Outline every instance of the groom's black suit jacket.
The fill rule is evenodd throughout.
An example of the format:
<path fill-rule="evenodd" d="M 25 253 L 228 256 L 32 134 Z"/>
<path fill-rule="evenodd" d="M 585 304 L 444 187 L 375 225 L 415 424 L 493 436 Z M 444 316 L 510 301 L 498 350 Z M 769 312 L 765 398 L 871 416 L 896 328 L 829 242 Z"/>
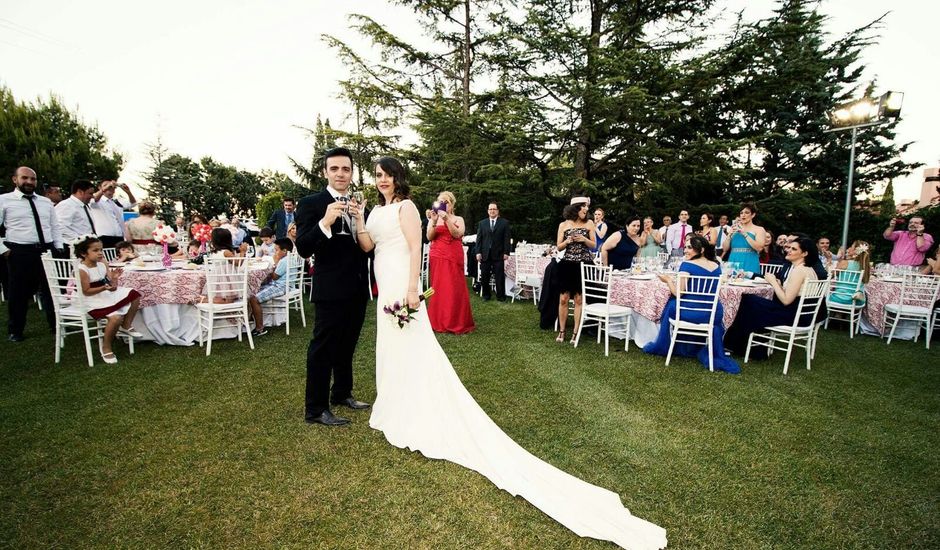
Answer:
<path fill-rule="evenodd" d="M 312 302 L 358 298 L 367 299 L 369 291 L 368 287 L 367 254 L 362 251 L 351 235 L 342 235 L 338 234 L 341 229 L 341 217 L 331 226 L 332 238 L 327 238 L 319 226 L 319 222 L 324 216 L 327 206 L 335 201 L 329 191 L 325 189 L 320 192 L 303 198 L 299 203 L 295 216 L 297 227 L 297 235 L 296 246 L 299 254 L 305 258 L 314 255 L 314 266 Z"/>

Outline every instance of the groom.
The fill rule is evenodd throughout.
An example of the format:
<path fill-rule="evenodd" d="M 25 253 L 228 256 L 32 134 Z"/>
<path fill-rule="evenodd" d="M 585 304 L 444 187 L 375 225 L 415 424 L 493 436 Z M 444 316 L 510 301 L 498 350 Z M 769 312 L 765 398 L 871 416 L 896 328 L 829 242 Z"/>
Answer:
<path fill-rule="evenodd" d="M 328 181 L 327 189 L 301 200 L 296 214 L 297 234 L 296 247 L 303 258 L 315 257 L 312 297 L 316 315 L 312 339 L 308 347 L 305 404 L 305 422 L 333 426 L 348 424 L 350 420 L 333 415 L 329 405 L 339 405 L 357 410 L 369 408 L 369 404 L 354 399 L 352 395 L 352 360 L 364 319 L 368 295 L 367 257 L 355 240 L 356 230 L 365 231 L 352 225 L 354 218 L 346 213 L 341 197 L 346 197 L 352 177 L 353 162 L 350 150 L 340 147 L 325 152 L 324 175 Z"/>

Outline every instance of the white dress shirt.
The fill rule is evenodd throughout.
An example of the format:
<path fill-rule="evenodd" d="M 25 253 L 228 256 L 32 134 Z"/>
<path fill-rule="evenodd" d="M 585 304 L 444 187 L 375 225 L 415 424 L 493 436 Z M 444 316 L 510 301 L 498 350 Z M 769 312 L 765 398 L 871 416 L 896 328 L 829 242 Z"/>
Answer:
<path fill-rule="evenodd" d="M 133 208 L 133 204 L 126 207 L 118 205 L 116 201 L 103 195 L 98 201 L 89 203 L 90 210 L 98 235 L 103 235 L 124 238 L 125 235 L 123 214 L 125 209 Z"/>
<path fill-rule="evenodd" d="M 694 233 L 694 229 L 690 224 L 678 222 L 669 226 L 666 233 L 666 245 L 667 251 L 671 253 L 674 250 L 680 250 L 684 248 L 684 244 L 682 241 L 682 236 L 683 226 L 685 229 L 685 237 L 687 238 Z"/>
<path fill-rule="evenodd" d="M 11 192 L 0 195 L 0 225 L 5 225 L 6 231 L 5 241 L 18 244 L 36 244 L 40 242 L 29 201 L 18 188 Z M 34 195 L 33 201 L 38 212 L 45 242 L 52 245 L 56 248 L 62 248 L 63 239 L 53 205 L 50 199 L 39 195 Z M 4 253 L 9 249 L 0 241 L 0 254 Z"/>
<path fill-rule="evenodd" d="M 61 230 L 63 240 L 69 242 L 82 235 L 87 234 L 94 234 L 96 228 L 92 228 L 85 210 L 87 205 L 73 195 L 62 201 L 55 206 L 55 211 Z M 90 216 L 91 207 L 90 205 L 87 212 Z"/>

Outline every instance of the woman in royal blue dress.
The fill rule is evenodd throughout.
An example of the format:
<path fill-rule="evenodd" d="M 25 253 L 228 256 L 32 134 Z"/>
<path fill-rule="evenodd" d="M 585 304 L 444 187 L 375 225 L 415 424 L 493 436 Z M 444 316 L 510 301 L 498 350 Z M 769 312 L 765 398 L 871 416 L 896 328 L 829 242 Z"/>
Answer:
<path fill-rule="evenodd" d="M 818 279 L 813 267 L 820 261 L 816 246 L 812 239 L 801 237 L 786 245 L 786 260 L 790 262 L 791 266 L 782 282 L 772 273 L 765 274 L 764 278 L 771 286 L 774 292 L 773 299 L 768 299 L 752 294 L 744 294 L 736 316 L 725 337 L 725 347 L 737 355 L 745 355 L 749 337 L 751 333 L 764 331 L 767 327 L 783 325 L 792 325 L 797 314 L 800 295 L 804 281 Z M 766 359 L 768 347 L 758 346 L 751 349 L 751 359 Z"/>
<path fill-rule="evenodd" d="M 721 275 L 721 269 L 716 260 L 714 247 L 701 235 L 694 235 L 688 238 L 684 250 L 685 261 L 679 266 L 679 271 L 694 276 L 714 277 L 716 281 Z M 735 360 L 725 356 L 722 343 L 724 338 L 723 315 L 722 303 L 718 302 L 712 330 L 713 346 L 712 364 L 714 369 L 736 374 L 740 372 L 740 368 Z M 670 320 L 676 318 L 676 298 L 672 297 L 667 303 L 661 317 L 659 332 L 656 340 L 643 347 L 644 352 L 657 355 L 667 356 L 671 339 Z M 677 343 L 673 350 L 673 356 L 696 357 L 706 369 L 709 364 L 708 349 L 705 344 Z M 688 311 L 683 308 L 682 320 L 697 323 L 709 322 L 710 311 Z M 673 295 L 676 291 L 674 278 L 666 275 L 660 275 L 661 279 L 668 284 Z"/>
<path fill-rule="evenodd" d="M 760 262 L 759 253 L 764 248 L 765 240 L 765 231 L 762 227 L 755 225 L 753 221 L 757 214 L 757 207 L 752 203 L 746 203 L 741 206 L 738 220 L 731 227 L 731 238 L 724 240 L 724 249 L 730 249 L 730 253 L 727 257 L 727 261 L 737 264 L 738 269 L 756 275 L 760 275 Z"/>

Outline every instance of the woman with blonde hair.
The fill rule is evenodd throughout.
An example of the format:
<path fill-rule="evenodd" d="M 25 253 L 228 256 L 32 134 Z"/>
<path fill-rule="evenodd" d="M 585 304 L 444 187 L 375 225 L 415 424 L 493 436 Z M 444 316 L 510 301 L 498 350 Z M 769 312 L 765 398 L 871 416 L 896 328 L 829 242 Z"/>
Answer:
<path fill-rule="evenodd" d="M 464 272 L 464 255 L 462 240 L 466 227 L 463 217 L 454 215 L 456 197 L 450 191 L 443 191 L 438 196 L 431 209 L 426 211 L 428 222 L 426 236 L 430 243 L 429 256 L 430 286 L 435 289 L 434 299 L 428 302 L 428 314 L 433 331 L 457 334 L 467 334 L 475 329 Z"/>

